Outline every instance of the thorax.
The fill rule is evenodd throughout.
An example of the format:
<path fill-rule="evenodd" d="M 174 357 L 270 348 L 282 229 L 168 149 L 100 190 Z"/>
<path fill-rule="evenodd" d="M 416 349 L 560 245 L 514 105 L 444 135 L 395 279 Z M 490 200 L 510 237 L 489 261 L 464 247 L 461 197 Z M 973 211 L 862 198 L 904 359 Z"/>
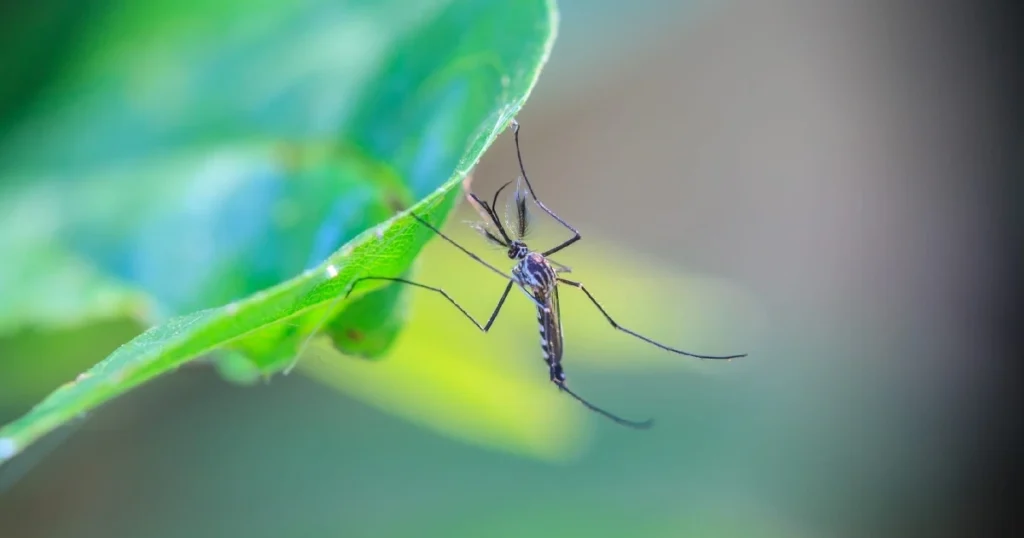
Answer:
<path fill-rule="evenodd" d="M 517 263 L 512 272 L 518 283 L 525 288 L 529 288 L 536 296 L 540 293 L 544 294 L 556 284 L 556 271 L 542 254 L 535 252 L 530 252 Z"/>

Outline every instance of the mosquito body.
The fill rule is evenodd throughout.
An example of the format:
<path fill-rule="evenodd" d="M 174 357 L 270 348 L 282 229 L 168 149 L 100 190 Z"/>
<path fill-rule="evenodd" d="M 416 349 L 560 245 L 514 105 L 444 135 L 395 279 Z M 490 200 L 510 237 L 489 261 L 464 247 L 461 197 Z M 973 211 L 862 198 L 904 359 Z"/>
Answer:
<path fill-rule="evenodd" d="M 505 248 L 509 259 L 516 261 L 510 275 L 487 262 L 457 243 L 418 215 L 411 215 L 439 236 L 484 266 L 507 280 L 504 291 L 486 323 L 481 324 L 441 288 L 425 285 L 401 278 L 369 276 L 357 279 L 348 290 L 349 294 L 360 282 L 368 280 L 383 280 L 401 283 L 432 291 L 441 295 L 483 332 L 489 331 L 513 286 L 517 286 L 537 307 L 542 356 L 549 369 L 550 381 L 586 407 L 622 425 L 637 428 L 648 428 L 654 423 L 650 420 L 639 422 L 621 418 L 590 403 L 568 388 L 562 362 L 564 345 L 559 304 L 559 285 L 563 284 L 581 290 L 614 328 L 670 352 L 701 359 L 729 359 L 742 357 L 746 354 L 722 356 L 700 355 L 667 346 L 619 325 L 606 311 L 582 283 L 562 278 L 560 274 L 572 272 L 569 268 L 548 257 L 581 239 L 580 232 L 549 209 L 538 199 L 531 186 L 523 164 L 519 142 L 519 125 L 514 119 L 511 124 L 514 135 L 522 182 L 525 188 L 518 181 L 514 193 L 506 207 L 504 225 L 496 212 L 498 197 L 511 181 L 499 188 L 490 203 L 469 192 L 467 198 L 484 220 L 471 224 L 489 243 Z M 573 237 L 550 249 L 543 251 L 530 250 L 524 240 L 529 230 L 530 220 L 527 204 L 527 194 L 539 208 L 573 233 Z"/>
<path fill-rule="evenodd" d="M 550 368 L 552 382 L 564 381 L 565 377 L 560 364 L 563 351 L 563 344 L 558 299 L 557 270 L 541 253 L 530 252 L 515 267 L 512 272 L 518 284 L 537 304 L 538 318 L 543 358 Z"/>

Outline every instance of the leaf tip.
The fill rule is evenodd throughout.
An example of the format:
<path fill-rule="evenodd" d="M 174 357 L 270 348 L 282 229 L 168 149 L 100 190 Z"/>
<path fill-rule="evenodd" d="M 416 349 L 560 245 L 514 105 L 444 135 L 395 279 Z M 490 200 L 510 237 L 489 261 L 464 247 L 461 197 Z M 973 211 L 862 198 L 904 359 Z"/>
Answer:
<path fill-rule="evenodd" d="M 10 438 L 0 438 L 0 463 L 1 463 L 13 457 L 18 452 L 18 448 L 14 440 Z"/>

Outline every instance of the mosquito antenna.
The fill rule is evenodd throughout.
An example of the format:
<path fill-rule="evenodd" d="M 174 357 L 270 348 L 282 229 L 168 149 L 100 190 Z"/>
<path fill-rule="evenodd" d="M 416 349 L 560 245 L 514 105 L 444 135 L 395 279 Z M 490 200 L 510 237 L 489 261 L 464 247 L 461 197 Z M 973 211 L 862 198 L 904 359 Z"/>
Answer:
<path fill-rule="evenodd" d="M 488 206 L 487 202 L 481 200 L 473 193 L 469 191 L 468 196 L 471 204 L 477 212 L 484 220 L 484 222 L 468 222 L 471 226 L 484 236 L 491 242 L 506 248 L 510 246 L 511 241 L 505 230 L 501 226 L 492 207 Z M 491 232 L 487 222 L 488 220 L 495 224 L 504 239 L 498 237 Z"/>
<path fill-rule="evenodd" d="M 478 206 L 483 208 L 486 214 L 495 225 L 507 244 L 512 242 L 512 240 L 500 222 L 495 212 L 486 202 L 470 191 L 468 194 L 471 200 L 473 200 Z"/>
<path fill-rule="evenodd" d="M 499 269 L 490 264 L 475 254 L 471 252 L 450 238 L 424 219 L 413 213 L 410 213 L 414 218 L 427 227 L 439 236 L 469 256 L 492 271 L 501 276 L 507 280 L 514 280 L 514 279 Z"/>
<path fill-rule="evenodd" d="M 653 424 L 653 419 L 649 419 L 644 421 L 633 421 L 620 417 L 594 405 L 572 391 L 563 383 L 555 381 L 557 386 L 590 410 L 602 415 L 618 424 L 637 429 L 649 429 Z"/>

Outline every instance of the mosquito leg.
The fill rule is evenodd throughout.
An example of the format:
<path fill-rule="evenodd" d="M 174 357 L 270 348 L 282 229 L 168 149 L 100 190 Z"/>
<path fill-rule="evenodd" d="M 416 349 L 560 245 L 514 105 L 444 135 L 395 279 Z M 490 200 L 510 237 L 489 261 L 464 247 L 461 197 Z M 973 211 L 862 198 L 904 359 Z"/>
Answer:
<path fill-rule="evenodd" d="M 519 138 L 519 133 L 520 127 L 518 122 L 513 119 L 510 125 L 513 131 L 518 161 L 523 178 L 534 201 L 538 206 L 557 221 L 572 232 L 574 236 L 561 244 L 542 253 L 544 256 L 548 256 L 567 247 L 581 239 L 581 235 L 579 231 L 548 208 L 540 201 L 534 191 L 526 173 L 521 153 Z"/>
<path fill-rule="evenodd" d="M 542 253 L 544 256 L 548 256 L 557 252 L 571 245 L 582 238 L 579 232 L 575 232 L 575 236 L 572 238 L 557 246 Z"/>
<path fill-rule="evenodd" d="M 573 272 L 571 268 L 567 266 L 550 259 L 546 260 L 556 268 L 556 272 L 561 273 L 568 273 Z"/>
<path fill-rule="evenodd" d="M 481 324 L 449 295 L 441 288 L 418 283 L 401 278 L 393 277 L 370 277 L 362 277 L 353 282 L 346 294 L 346 298 L 359 283 L 370 280 L 381 280 L 402 283 L 435 292 L 441 295 L 461 312 L 466 317 L 483 332 L 487 332 L 491 327 L 502 307 L 515 281 L 509 280 L 494 310 L 485 324 Z"/>
<path fill-rule="evenodd" d="M 729 359 L 745 357 L 747 354 L 741 354 L 725 356 L 716 356 L 695 354 L 667 346 L 624 327 L 618 324 L 605 310 L 590 292 L 585 287 L 582 283 L 561 278 L 557 278 L 559 282 L 574 287 L 579 288 L 590 300 L 604 316 L 611 325 L 616 329 L 624 332 L 662 349 L 679 354 L 696 358 L 707 359 Z"/>
<path fill-rule="evenodd" d="M 564 380 L 559 381 L 552 378 L 552 381 L 558 386 L 560 390 L 568 394 L 588 409 L 601 415 L 621 425 L 637 429 L 649 429 L 653 424 L 653 420 L 637 421 L 629 420 L 618 416 L 610 412 L 591 403 L 587 400 L 578 395 L 567 387 Z"/>
<path fill-rule="evenodd" d="M 460 305 L 442 289 L 421 284 L 400 278 L 392 277 L 361 277 L 353 282 L 346 293 L 345 298 L 349 296 L 354 288 L 362 281 L 371 280 L 382 280 L 402 283 L 436 292 L 442 295 L 483 332 L 487 332 L 496 318 L 511 288 L 513 281 L 509 281 L 497 305 L 486 323 L 482 325 Z M 283 371 L 285 375 L 289 374 L 297 364 L 303 352 L 318 329 L 309 335 L 300 347 L 294 359 Z M 322 326 L 330 314 L 329 310 L 317 326 Z"/>
<path fill-rule="evenodd" d="M 514 280 L 499 269 L 488 263 L 459 244 L 444 234 L 424 219 L 415 214 L 411 213 L 414 218 L 428 228 L 448 242 L 478 262 L 510 282 L 497 307 L 485 327 L 478 322 L 445 292 L 439 288 L 434 288 L 398 278 L 374 277 L 366 277 L 356 280 L 349 289 L 348 294 L 362 280 L 375 279 L 397 281 L 424 288 L 440 293 L 455 306 L 479 328 L 485 332 L 497 315 L 509 291 Z M 309 334 L 301 346 L 295 358 L 283 371 L 285 375 L 289 374 L 298 363 L 299 358 L 314 336 L 330 314 L 329 307 L 315 332 Z"/>
<path fill-rule="evenodd" d="M 411 214 L 414 218 L 427 227 L 443 239 L 457 248 L 485 267 L 498 274 L 507 280 L 514 280 L 513 278 L 503 272 L 503 271 L 488 263 L 478 256 L 456 242 L 443 233 L 437 228 L 424 219 L 413 213 Z"/>

